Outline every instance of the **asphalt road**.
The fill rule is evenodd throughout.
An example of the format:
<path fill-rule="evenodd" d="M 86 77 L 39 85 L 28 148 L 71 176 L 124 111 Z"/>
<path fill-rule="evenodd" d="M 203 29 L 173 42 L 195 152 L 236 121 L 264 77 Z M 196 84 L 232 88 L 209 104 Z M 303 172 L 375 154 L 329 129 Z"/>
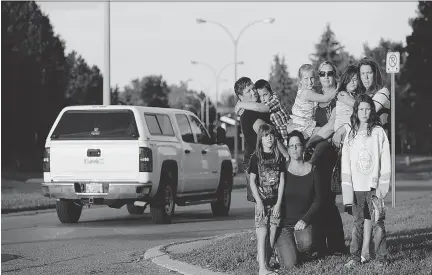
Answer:
<path fill-rule="evenodd" d="M 1 233 L 2 245 L 2 274 L 152 274 L 176 274 L 142 259 L 144 254 L 147 249 L 163 244 L 202 237 L 212 236 L 251 229 L 253 225 L 253 204 L 246 201 L 245 196 L 245 189 L 233 190 L 230 216 L 225 218 L 214 218 L 211 213 L 210 205 L 201 205 L 176 208 L 175 217 L 171 225 L 155 225 L 151 220 L 148 208 L 143 215 L 129 215 L 125 207 L 118 209 L 103 207 L 84 209 L 80 221 L 76 224 L 61 224 L 54 210 L 35 215 L 2 215 Z"/>
<path fill-rule="evenodd" d="M 163 244 L 203 237 L 214 236 L 253 228 L 253 204 L 245 200 L 245 189 L 237 189 L 233 191 L 230 216 L 225 218 L 214 218 L 211 213 L 210 205 L 201 205 L 176 208 L 176 214 L 172 224 L 168 225 L 156 225 L 152 223 L 148 210 L 142 215 L 133 216 L 129 215 L 125 207 L 118 209 L 113 209 L 106 207 L 97 207 L 84 210 L 79 223 L 66 225 L 60 223 L 55 212 L 50 210 L 43 213 L 24 215 L 17 214 L 2 215 L 1 231 L 2 247 L 2 260 L 1 269 L 4 274 L 79 274 L 176 274 L 142 259 L 146 249 Z M 432 192 L 432 180 L 427 181 L 397 181 L 397 191 L 396 202 L 422 196 L 426 192 Z M 387 206 L 391 206 L 391 194 L 387 198 Z M 238 176 L 236 180 L 240 181 L 244 179 Z"/>

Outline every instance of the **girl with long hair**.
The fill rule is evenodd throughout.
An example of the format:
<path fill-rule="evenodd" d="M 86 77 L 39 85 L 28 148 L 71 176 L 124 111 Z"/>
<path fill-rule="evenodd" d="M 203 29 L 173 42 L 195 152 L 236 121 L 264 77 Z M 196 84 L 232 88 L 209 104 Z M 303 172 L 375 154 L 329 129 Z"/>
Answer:
<path fill-rule="evenodd" d="M 345 124 L 346 132 L 342 149 L 342 189 L 350 189 L 353 203 L 352 210 L 354 219 L 354 223 L 350 248 L 352 259 L 344 266 L 352 267 L 362 262 L 361 258 L 365 219 L 372 220 L 374 230 L 373 231 L 374 246 L 377 261 L 377 265 L 381 266 L 387 263 L 387 258 L 386 235 L 384 223 L 384 216 L 382 210 L 375 205 L 374 201 L 379 201 L 381 206 L 388 192 L 391 172 L 390 149 L 388 138 L 380 122 L 376 111 L 374 102 L 370 96 L 363 94 L 358 97 L 353 108 L 353 113 L 351 117 L 351 126 Z M 345 191 L 343 195 L 349 195 Z"/>
<path fill-rule="evenodd" d="M 251 159 L 249 167 L 250 183 L 251 190 L 256 203 L 255 208 L 255 223 L 257 238 L 257 247 L 259 267 L 259 274 L 269 274 L 270 271 L 266 255 L 266 241 L 268 233 L 270 233 L 270 245 L 271 251 L 273 251 L 275 242 L 276 230 L 280 225 L 281 219 L 281 210 L 284 187 L 285 183 L 284 179 L 286 170 L 285 165 L 285 160 L 277 145 L 277 141 L 276 137 L 277 133 L 275 128 L 268 124 L 262 124 L 258 131 L 256 149 L 254 154 Z"/>

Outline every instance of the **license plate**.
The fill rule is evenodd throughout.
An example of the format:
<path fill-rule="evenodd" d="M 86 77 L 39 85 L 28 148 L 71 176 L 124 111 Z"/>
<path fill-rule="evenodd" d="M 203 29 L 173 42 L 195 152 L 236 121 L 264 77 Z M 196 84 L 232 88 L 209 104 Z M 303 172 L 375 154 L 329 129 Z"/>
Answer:
<path fill-rule="evenodd" d="M 89 193 L 103 193 L 103 188 L 102 183 L 89 183 L 87 184 L 86 185 L 86 192 Z"/>

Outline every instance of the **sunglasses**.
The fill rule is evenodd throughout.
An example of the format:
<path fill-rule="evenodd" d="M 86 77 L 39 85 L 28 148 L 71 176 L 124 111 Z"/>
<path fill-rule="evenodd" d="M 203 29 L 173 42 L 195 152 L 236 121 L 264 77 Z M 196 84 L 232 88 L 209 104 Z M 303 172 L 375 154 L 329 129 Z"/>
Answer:
<path fill-rule="evenodd" d="M 335 72 L 333 71 L 320 71 L 319 74 L 320 77 L 326 77 L 324 76 L 333 77 L 335 76 Z"/>

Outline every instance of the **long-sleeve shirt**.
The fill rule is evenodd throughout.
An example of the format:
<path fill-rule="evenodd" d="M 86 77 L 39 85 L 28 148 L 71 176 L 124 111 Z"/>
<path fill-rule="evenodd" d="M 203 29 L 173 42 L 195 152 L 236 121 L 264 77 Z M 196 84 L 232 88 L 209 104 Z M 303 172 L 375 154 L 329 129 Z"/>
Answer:
<path fill-rule="evenodd" d="M 352 185 L 354 191 L 369 191 L 374 187 L 378 197 L 383 198 L 388 194 L 391 174 L 391 162 L 389 141 L 383 128 L 379 126 L 373 128 L 369 137 L 366 130 L 357 132 L 356 136 L 352 139 L 350 126 L 346 125 L 346 133 L 342 149 L 342 160 L 341 158 L 342 167 L 341 176 L 343 185 Z"/>
<path fill-rule="evenodd" d="M 312 169 L 307 175 L 299 176 L 293 174 L 288 171 L 286 172 L 286 176 L 284 194 L 284 225 L 295 225 L 299 220 L 303 220 L 306 224 L 310 224 L 321 205 L 321 187 L 320 176 L 316 169 Z"/>

